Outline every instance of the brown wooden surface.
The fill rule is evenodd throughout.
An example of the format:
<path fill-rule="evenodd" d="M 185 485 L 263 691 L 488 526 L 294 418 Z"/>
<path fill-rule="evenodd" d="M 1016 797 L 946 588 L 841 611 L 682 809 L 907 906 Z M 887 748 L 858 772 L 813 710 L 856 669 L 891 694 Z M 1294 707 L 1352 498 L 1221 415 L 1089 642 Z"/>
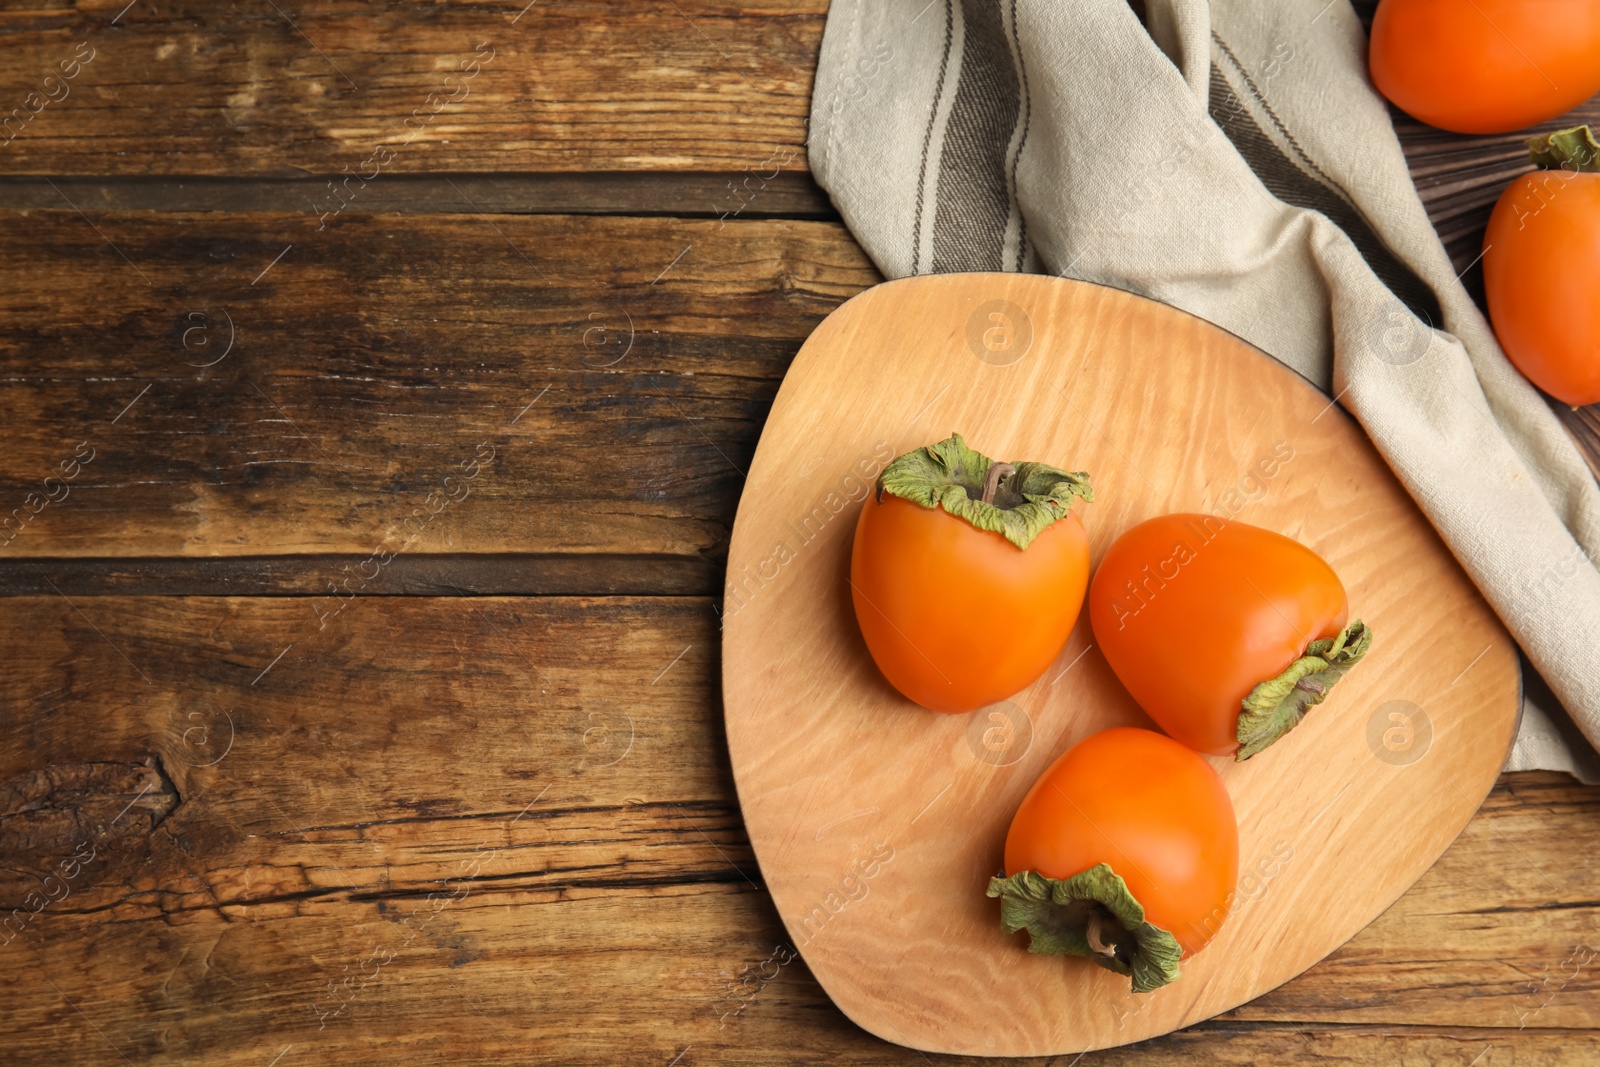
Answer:
<path fill-rule="evenodd" d="M 716 603 L 704 598 L 364 598 L 321 630 L 301 598 L 63 598 L 53 595 L 7 600 L 2 637 L 17 654 L 0 683 L 10 721 L 1 755 L 5 909 L 24 906 L 25 884 L 93 841 L 97 858 L 2 951 L 15 984 L 0 1006 L 12 1063 L 119 1062 L 108 1042 L 136 1062 L 265 1063 L 280 1052 L 361 1062 L 426 1062 L 667 1062 L 690 1044 L 692 1062 L 922 1062 L 855 1029 L 832 1008 L 798 959 L 761 983 L 762 964 L 786 939 L 742 832 L 719 724 Z M 1284 987 L 1205 1026 L 1083 1063 L 1231 1063 L 1324 1053 L 1346 1063 L 1467 1062 L 1493 1044 L 1488 1062 L 1588 1063 L 1600 1015 L 1595 968 L 1562 964 L 1575 947 L 1596 951 L 1592 856 L 1600 846 L 1600 795 L 1553 773 L 1506 776 L 1459 840 L 1408 895 L 1327 961 Z M 377 948 L 376 980 L 336 998 L 327 994 Z M 459 877 L 481 846 L 478 877 Z"/>
<path fill-rule="evenodd" d="M 774 151 L 798 154 L 804 141 L 812 76 L 827 0 L 676 0 L 615 5 L 597 0 L 500 0 L 432 5 L 346 0 L 279 0 L 222 9 L 201 0 L 141 0 L 119 16 L 128 0 L 96 0 L 80 5 L 57 1 L 9 8 L 0 17 L 7 54 L 0 99 L 21 99 L 83 42 L 91 50 L 60 102 L 48 104 L 6 150 L 8 174 L 330 175 L 356 171 L 377 144 L 392 145 L 396 158 L 380 165 L 389 173 L 656 170 L 733 172 L 765 163 Z M 444 81 L 475 55 L 478 68 L 469 80 Z"/>
<path fill-rule="evenodd" d="M 722 566 L 742 476 L 786 364 L 817 320 L 878 277 L 803 173 L 806 101 L 826 4 L 706 2 L 398 5 L 321 0 L 257 5 L 57 0 L 0 9 L 0 115 L 9 114 L 81 40 L 97 50 L 70 86 L 0 152 L 0 515 L 19 507 L 81 440 L 96 458 L 0 552 L 0 912 L 29 907 L 27 883 L 93 841 L 97 858 L 0 950 L 0 1062 L 24 1064 L 571 1063 L 922 1063 L 922 1057 L 866 1036 L 833 1008 L 799 959 L 768 974 L 785 934 L 753 863 L 728 773 L 715 654 Z M 1600 848 L 1600 794 L 1552 774 L 1506 775 L 1464 834 L 1411 892 L 1319 967 L 1215 1021 L 1081 1064 L 1591 1064 L 1600 1030 L 1593 857 Z M 1461 139 L 1397 120 L 1422 192 L 1458 266 L 1469 267 L 1497 188 L 1522 166 L 1513 138 Z M 401 525 L 484 440 L 497 458 L 407 544 Z M 404 121 L 482 41 L 496 56 L 408 145 Z M 380 143 L 396 154 L 336 218 L 327 181 L 358 170 Z M 220 311 L 236 322 L 236 349 L 210 369 L 221 335 Z M 405 545 L 372 579 L 354 580 L 377 548 Z M 629 314 L 636 343 L 610 361 Z"/>
<path fill-rule="evenodd" d="M 692 560 L 721 553 L 758 428 L 795 347 L 831 307 L 877 280 L 877 273 L 838 223 L 566 216 L 345 215 L 322 230 L 295 214 L 102 213 L 91 227 L 74 211 L 39 211 L 0 234 L 0 311 L 7 382 L 0 394 L 0 419 L 17 431 L 0 457 L 0 500 L 22 499 L 84 440 L 96 451 L 59 504 L 46 505 L 0 552 L 0 557 L 368 554 L 387 537 L 399 542 L 402 522 L 484 441 L 496 452 L 458 508 L 473 515 L 456 543 L 425 533 L 407 552 L 614 553 Z"/>
<path fill-rule="evenodd" d="M 1131 1043 L 1203 1021 L 1273 990 L 1344 944 L 1405 892 L 1458 836 L 1503 768 L 1522 708 L 1516 646 L 1357 424 L 1303 379 L 1236 337 L 1189 314 L 1116 289 L 1041 275 L 972 273 L 901 279 L 872 289 L 829 316 L 796 355 L 753 457 L 729 552 L 722 678 L 729 752 L 745 823 L 775 905 L 817 979 L 852 1020 L 876 1035 L 923 1050 L 981 1055 L 1064 1055 Z M 1336 570 L 1357 616 L 1376 634 L 1373 650 L 1293 732 L 1251 761 L 1211 760 L 1237 811 L 1241 888 L 1214 940 L 1183 964 L 1179 981 L 1149 994 L 1131 994 L 1128 979 L 1081 961 L 1034 955 L 997 925 L 998 905 L 983 896 L 1022 798 L 1061 752 L 1108 726 L 1153 727 L 1109 666 L 1085 616 L 1041 677 L 1004 702 L 1015 714 L 933 715 L 899 696 L 875 668 L 849 607 L 853 510 L 844 510 L 841 471 L 873 469 L 954 425 L 982 452 L 1090 472 L 1095 500 L 1074 504 L 1095 559 L 1138 522 L 1184 509 L 1279 530 L 1313 549 Z M 1371 740 L 1397 706 L 1429 724 L 1429 746 L 1414 761 Z M 991 329 L 995 306 L 1030 347 L 995 351 L 970 342 L 972 328 Z M 917 624 L 884 605 L 890 625 L 905 636 Z M 1183 452 L 1146 426 L 1178 427 Z M 1411 811 L 1405 834 L 1394 833 L 1393 812 Z M 1185 374 L 1173 380 L 1170 353 L 1184 353 Z M 856 478 L 854 491 L 870 505 L 870 478 Z M 986 749 L 991 731 L 1005 730 L 1011 743 Z M 1123 876 L 1134 874 L 1115 850 L 1106 859 Z M 1182 539 L 1203 557 L 1206 532 Z M 815 427 L 830 420 L 839 428 L 820 442 Z M 915 647 L 951 669 L 918 635 Z M 1237 492 L 1244 477 L 1257 488 L 1248 501 Z"/>

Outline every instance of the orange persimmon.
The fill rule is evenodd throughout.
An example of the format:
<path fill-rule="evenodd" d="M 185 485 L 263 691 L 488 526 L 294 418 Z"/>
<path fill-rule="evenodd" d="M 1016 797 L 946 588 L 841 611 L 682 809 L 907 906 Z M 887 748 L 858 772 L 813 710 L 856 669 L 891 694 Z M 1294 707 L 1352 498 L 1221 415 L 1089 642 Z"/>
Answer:
<path fill-rule="evenodd" d="M 1500 133 L 1526 128 L 1559 116 L 1600 91 L 1600 3 L 1583 0 L 1382 0 L 1374 13 L 1369 48 L 1369 68 L 1375 86 L 1393 104 L 1423 123 L 1459 133 Z"/>
<path fill-rule="evenodd" d="M 1129 529 L 1107 550 L 1095 573 L 1089 595 L 1090 619 L 1099 649 L 1130 694 L 1170 736 L 1201 752 L 1247 760 L 1291 729 L 1367 651 L 1372 635 L 1359 620 L 1346 625 L 1348 607 L 1345 589 L 1333 569 L 1311 549 L 1275 532 L 1209 515 L 1179 513 L 1152 518 Z"/>
<path fill-rule="evenodd" d="M 991 879 L 987 895 L 1002 899 L 1002 923 L 1008 931 L 1029 930 L 1031 952 L 1082 956 L 1131 979 L 1134 992 L 1148 992 L 1179 977 L 1179 961 L 1202 949 L 1220 929 L 1232 906 L 1238 872 L 1239 838 L 1234 810 L 1223 782 L 1203 757 L 1168 737 L 1143 729 L 1118 727 L 1092 734 L 1059 757 L 1030 789 L 1013 819 L 1004 846 L 1004 876 Z"/>
<path fill-rule="evenodd" d="M 1600 146 L 1589 127 L 1579 127 L 1529 140 L 1532 160 L 1547 168 L 1520 176 L 1507 187 L 1494 208 L 1485 237 L 1483 257 L 1484 281 L 1491 321 L 1506 356 L 1533 384 L 1567 405 L 1580 406 L 1600 402 L 1600 211 Z"/>
<path fill-rule="evenodd" d="M 864 503 L 855 532 L 849 579 L 856 617 L 870 653 L 886 679 L 907 698 L 929 709 L 948 713 L 968 712 L 1011 696 L 1038 678 L 1062 649 L 1079 614 L 1088 582 L 1089 554 L 1086 533 L 1070 506 L 1077 497 L 1092 497 L 1087 475 L 1032 462 L 997 463 L 967 447 L 959 434 L 893 460 L 880 477 L 876 493 Z"/>

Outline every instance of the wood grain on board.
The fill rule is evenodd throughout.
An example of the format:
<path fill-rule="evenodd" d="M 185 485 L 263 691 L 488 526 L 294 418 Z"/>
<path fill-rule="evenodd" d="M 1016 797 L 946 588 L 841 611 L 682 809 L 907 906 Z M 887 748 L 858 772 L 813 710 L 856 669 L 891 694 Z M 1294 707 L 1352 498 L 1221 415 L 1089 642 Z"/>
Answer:
<path fill-rule="evenodd" d="M 8 58 L 0 78 L 0 117 L 26 105 L 25 121 L 0 134 L 0 165 L 9 174 L 380 175 L 387 173 L 697 170 L 735 173 L 801 167 L 812 77 L 824 19 L 826 0 L 770 0 L 762 3 L 679 0 L 618 5 L 597 0 L 479 0 L 446 4 L 312 0 L 217 5 L 199 0 L 96 0 L 82 5 L 55 0 L 0 14 L 0 47 Z"/>
<path fill-rule="evenodd" d="M 842 226 L 825 222 L 456 215 L 339 217 L 320 230 L 311 218 L 287 214 L 125 214 L 32 213 L 0 232 L 0 411 L 9 441 L 0 454 L 0 512 L 14 521 L 0 536 L 0 558 L 369 554 L 380 546 L 409 553 L 656 555 L 690 561 L 721 558 L 745 468 L 772 396 L 798 344 L 832 307 L 879 278 Z M 78 455 L 75 477 L 45 485 Z"/>
<path fill-rule="evenodd" d="M 720 736 L 715 617 L 710 599 L 364 599 L 319 630 L 304 598 L 106 597 L 72 603 L 54 595 L 6 600 L 0 643 L 21 650 L 0 680 L 2 706 L 27 710 L 0 738 L 0 843 L 12 871 L 0 886 L 0 913 L 32 916 L 0 949 L 11 987 L 0 1009 L 9 1063 L 36 1064 L 136 1062 L 266 1064 L 280 1053 L 348 1062 L 446 1064 L 504 1059 L 605 1064 L 625 1049 L 643 1061 L 744 1064 L 925 1062 L 859 1031 L 831 1006 L 793 948 L 749 850 Z M 1444 1063 L 1514 1064 L 1582 1064 L 1600 1020 L 1600 979 L 1583 954 L 1597 950 L 1591 857 L 1600 849 L 1600 796 L 1562 775 L 1506 775 L 1459 839 L 1408 895 L 1325 962 L 1264 998 L 1184 1033 L 1084 1058 L 1082 1065 L 1239 1064 L 1317 1056 L 1345 1064 Z M 96 851 L 76 878 L 42 885 L 55 899 L 32 915 L 25 876 L 54 873 L 88 841 Z M 1397 835 L 1414 815 L 1395 813 Z"/>
<path fill-rule="evenodd" d="M 722 664 L 728 740 L 743 816 L 780 915 L 825 989 L 856 1023 L 883 1038 L 924 1050 L 975 1055 L 1060 1055 L 1124 1044 L 1194 1024 L 1266 993 L 1332 952 L 1409 889 L 1466 825 L 1504 764 L 1522 707 L 1517 653 L 1509 636 L 1358 426 L 1308 383 L 1236 337 L 1185 313 L 1115 289 L 1028 274 L 948 274 L 898 280 L 865 292 L 825 320 L 801 349 L 779 393 L 751 466 L 729 553 Z M 912 705 L 884 682 L 859 638 L 847 584 L 855 509 L 888 459 L 955 429 L 984 454 L 1091 472 L 1095 501 L 1076 504 L 1096 558 L 1127 528 L 1152 516 L 1182 510 L 1265 526 L 1308 544 L 1336 569 L 1375 648 L 1289 736 L 1247 763 L 1214 760 L 1240 817 L 1241 891 L 1214 941 L 1183 965 L 1183 978 L 1149 995 L 1130 995 L 1127 980 L 1082 961 L 1035 956 L 999 927 L 999 905 L 983 896 L 1016 805 L 1054 758 L 1083 737 L 1110 726 L 1151 725 L 1106 665 L 1085 618 L 1041 678 L 988 714 L 939 716 Z M 1139 601 L 1183 580 L 1180 555 L 1154 566 Z M 1171 551 L 1204 554 L 1208 533 L 1200 529 Z M 1003 752 L 987 748 L 988 728 L 1006 731 Z M 1170 374 L 1170 352 L 1185 352 L 1185 374 Z"/>

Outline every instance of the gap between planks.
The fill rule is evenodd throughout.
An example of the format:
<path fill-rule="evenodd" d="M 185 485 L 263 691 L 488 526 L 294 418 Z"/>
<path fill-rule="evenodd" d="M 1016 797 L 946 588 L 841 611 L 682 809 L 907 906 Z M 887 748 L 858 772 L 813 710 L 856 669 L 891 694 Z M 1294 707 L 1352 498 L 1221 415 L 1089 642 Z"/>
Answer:
<path fill-rule="evenodd" d="M 805 171 L 785 171 L 764 182 L 758 194 L 746 199 L 733 191 L 745 174 L 659 171 L 501 174 L 444 173 L 398 174 L 365 184 L 351 213 L 548 214 L 663 216 L 692 218 L 837 220 L 838 216 L 825 193 Z M 17 210 L 68 209 L 70 203 L 90 211 L 235 212 L 299 211 L 315 218 L 318 204 L 332 203 L 329 188 L 341 175 L 238 178 L 182 175 L 142 177 L 0 176 L 0 208 Z"/>
<path fill-rule="evenodd" d="M 362 596 L 448 597 L 455 596 L 631 596 L 698 597 L 721 595 L 724 560 L 690 556 L 574 554 L 410 554 L 393 558 L 370 590 L 363 588 Z M 0 560 L 0 597 L 55 595 L 80 596 L 324 596 L 334 584 L 370 560 L 365 553 L 285 556 L 73 558 L 63 557 Z"/>

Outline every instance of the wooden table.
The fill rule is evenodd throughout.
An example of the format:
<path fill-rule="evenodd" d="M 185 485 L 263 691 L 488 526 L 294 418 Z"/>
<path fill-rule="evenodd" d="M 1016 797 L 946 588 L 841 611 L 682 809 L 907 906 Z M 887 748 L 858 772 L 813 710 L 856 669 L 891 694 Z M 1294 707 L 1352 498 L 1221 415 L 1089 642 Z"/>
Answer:
<path fill-rule="evenodd" d="M 405 4 L 83 0 L 0 11 L 0 113 L 24 107 L 0 143 L 0 426 L 0 594 L 0 909 L 1 1061 L 14 1064 L 917 1063 L 924 1057 L 865 1036 L 833 1008 L 787 943 L 745 836 L 728 768 L 717 683 L 721 570 L 744 469 L 788 360 L 826 312 L 879 278 L 804 171 L 805 115 L 826 0 Z M 1082 1064 L 1591 1064 L 1600 1059 L 1599 792 L 1537 772 L 1507 776 L 1441 863 L 1379 921 L 1303 977 L 1210 1023 Z M 1401 123 L 1421 188 L 1460 265 L 1473 259 L 1488 205 L 1519 164 L 1515 138 L 1453 138 Z"/>

